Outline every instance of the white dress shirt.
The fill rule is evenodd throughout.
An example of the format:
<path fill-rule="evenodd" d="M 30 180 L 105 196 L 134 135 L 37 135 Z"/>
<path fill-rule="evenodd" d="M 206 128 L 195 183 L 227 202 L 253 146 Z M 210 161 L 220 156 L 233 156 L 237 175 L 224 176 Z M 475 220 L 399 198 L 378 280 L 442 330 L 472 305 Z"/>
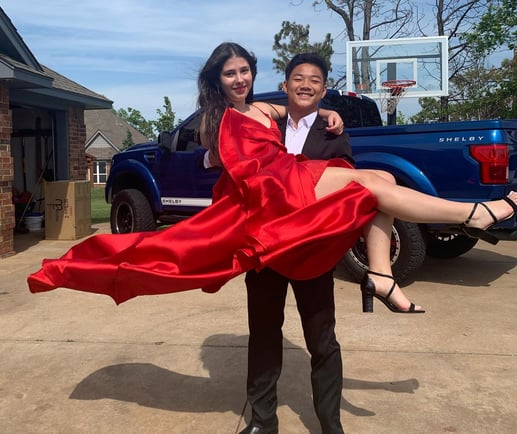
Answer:
<path fill-rule="evenodd" d="M 285 144 L 288 152 L 296 155 L 301 153 L 310 129 L 312 126 L 317 116 L 317 111 L 316 111 L 302 118 L 298 122 L 298 127 L 296 128 L 289 113 L 288 116 L 286 127 Z"/>

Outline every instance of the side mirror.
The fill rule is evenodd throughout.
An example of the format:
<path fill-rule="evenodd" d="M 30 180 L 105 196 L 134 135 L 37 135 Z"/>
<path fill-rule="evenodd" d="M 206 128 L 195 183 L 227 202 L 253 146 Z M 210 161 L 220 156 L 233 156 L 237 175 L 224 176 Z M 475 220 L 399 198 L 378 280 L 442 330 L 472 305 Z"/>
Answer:
<path fill-rule="evenodd" d="M 158 145 L 167 149 L 172 152 L 173 151 L 172 146 L 172 136 L 170 132 L 168 131 L 163 131 L 159 134 L 158 139 Z"/>

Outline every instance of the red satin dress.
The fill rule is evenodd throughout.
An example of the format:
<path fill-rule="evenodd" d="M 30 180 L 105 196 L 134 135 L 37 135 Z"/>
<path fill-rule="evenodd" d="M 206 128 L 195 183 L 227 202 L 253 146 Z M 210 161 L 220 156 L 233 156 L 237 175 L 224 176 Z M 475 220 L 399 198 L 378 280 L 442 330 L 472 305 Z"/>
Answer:
<path fill-rule="evenodd" d="M 316 277 L 330 270 L 361 235 L 362 229 L 376 214 L 376 199 L 367 189 L 353 182 L 336 192 L 316 201 L 314 187 L 327 166 L 351 167 L 346 161 L 339 159 L 324 161 L 309 160 L 286 153 L 279 130 L 273 120 L 270 129 L 233 109 L 227 109 L 222 119 L 219 138 L 220 157 L 225 169 L 214 188 L 214 203 L 196 215 L 165 230 L 124 234 L 104 234 L 92 236 L 74 246 L 59 259 L 45 259 L 40 270 L 28 277 L 29 288 L 32 293 L 47 291 L 60 287 L 108 295 L 118 304 L 139 295 L 154 295 L 200 288 L 207 292 L 216 292 L 229 280 L 248 270 L 269 267 L 292 279 L 302 280 Z"/>

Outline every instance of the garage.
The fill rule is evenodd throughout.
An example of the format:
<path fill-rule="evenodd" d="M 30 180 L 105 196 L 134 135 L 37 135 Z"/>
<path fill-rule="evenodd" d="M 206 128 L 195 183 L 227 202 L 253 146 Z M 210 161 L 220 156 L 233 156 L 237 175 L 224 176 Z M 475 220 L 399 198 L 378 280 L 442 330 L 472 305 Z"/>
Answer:
<path fill-rule="evenodd" d="M 86 130 L 84 120 L 84 110 L 112 109 L 112 101 L 70 80 L 38 62 L 16 30 L 15 26 L 0 7 L 0 258 L 14 254 L 13 241 L 23 222 L 23 216 L 28 212 L 44 212 L 44 192 L 42 186 L 47 181 L 82 181 L 87 179 L 87 162 L 85 152 Z"/>

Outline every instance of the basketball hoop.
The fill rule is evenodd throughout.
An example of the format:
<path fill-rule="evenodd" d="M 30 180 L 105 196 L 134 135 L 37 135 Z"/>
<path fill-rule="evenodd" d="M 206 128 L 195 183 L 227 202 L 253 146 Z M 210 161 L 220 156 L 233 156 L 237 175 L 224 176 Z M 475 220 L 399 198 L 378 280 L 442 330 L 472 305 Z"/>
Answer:
<path fill-rule="evenodd" d="M 387 80 L 389 81 L 384 81 L 379 89 L 379 97 L 381 105 L 381 110 L 390 114 L 394 113 L 400 99 L 406 92 L 408 88 L 416 85 L 416 80 Z"/>

